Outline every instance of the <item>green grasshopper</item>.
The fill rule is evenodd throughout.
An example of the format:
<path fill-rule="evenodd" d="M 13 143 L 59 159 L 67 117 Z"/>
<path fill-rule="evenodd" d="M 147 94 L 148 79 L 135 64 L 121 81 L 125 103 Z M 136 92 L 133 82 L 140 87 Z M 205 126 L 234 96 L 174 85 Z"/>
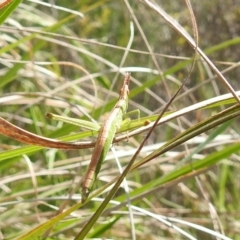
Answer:
<path fill-rule="evenodd" d="M 127 73 L 124 80 L 123 85 L 120 91 L 119 98 L 118 102 L 115 105 L 113 109 L 110 113 L 108 117 L 102 125 L 101 127 L 98 125 L 93 123 L 89 126 L 89 122 L 81 120 L 81 123 L 73 119 L 52 114 L 47 114 L 47 116 L 53 119 L 70 123 L 78 125 L 80 124 L 84 127 L 92 130 L 99 131 L 97 140 L 96 141 L 91 160 L 87 171 L 83 179 L 81 184 L 82 190 L 82 203 L 86 200 L 90 192 L 98 174 L 100 170 L 102 163 L 106 157 L 107 154 L 110 148 L 114 138 L 117 131 L 120 127 L 123 122 L 123 116 L 126 114 L 128 106 L 129 85 L 130 79 L 130 73 Z"/>
<path fill-rule="evenodd" d="M 99 172 L 102 164 L 110 148 L 115 135 L 117 130 L 120 126 L 123 120 L 123 117 L 126 113 L 128 106 L 129 85 L 130 79 L 130 73 L 127 73 L 125 77 L 123 85 L 120 91 L 119 97 L 118 101 L 111 112 L 108 117 L 103 124 L 99 132 L 98 136 L 89 166 L 87 171 L 83 179 L 82 186 L 82 202 L 84 202 L 88 196 Z"/>

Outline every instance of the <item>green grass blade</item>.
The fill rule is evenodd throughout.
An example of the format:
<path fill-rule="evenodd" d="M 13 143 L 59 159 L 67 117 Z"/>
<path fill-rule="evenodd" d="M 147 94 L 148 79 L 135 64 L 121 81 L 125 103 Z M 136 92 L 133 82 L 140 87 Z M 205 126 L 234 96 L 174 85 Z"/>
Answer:
<path fill-rule="evenodd" d="M 11 3 L 2 9 L 0 9 L 0 24 L 1 26 L 8 17 L 9 17 L 22 1 L 23 0 L 13 0 Z"/>

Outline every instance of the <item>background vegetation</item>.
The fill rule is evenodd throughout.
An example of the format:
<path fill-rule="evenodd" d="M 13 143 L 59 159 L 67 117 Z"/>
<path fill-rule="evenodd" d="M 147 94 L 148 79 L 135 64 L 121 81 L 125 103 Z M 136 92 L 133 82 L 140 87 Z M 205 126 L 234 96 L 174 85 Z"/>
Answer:
<path fill-rule="evenodd" d="M 227 119 L 208 129 L 205 121 L 201 133 L 195 132 L 201 122 L 230 107 L 237 100 L 229 96 L 227 100 L 222 96 L 230 91 L 208 64 L 198 57 L 191 75 L 180 94 L 167 110 L 170 117 L 165 123 L 157 127 L 136 159 L 135 163 L 142 163 L 127 175 L 127 187 L 122 185 L 109 205 L 105 205 L 101 218 L 96 217 L 94 227 L 90 224 L 85 225 L 107 195 L 106 191 L 83 206 L 80 203 L 79 183 L 88 165 L 92 149 L 66 151 L 28 146 L 0 134 L 0 239 L 33 239 L 37 237 L 44 239 L 74 239 L 82 229 L 86 229 L 89 238 L 94 237 L 118 239 L 240 239 L 239 222 L 240 210 L 239 143 L 239 118 Z M 45 113 L 51 112 L 66 116 L 102 122 L 116 101 L 125 71 L 132 71 L 131 91 L 129 109 L 140 109 L 142 118 L 155 120 L 154 115 L 160 113 L 167 102 L 172 97 L 188 74 L 195 52 L 186 39 L 158 13 L 140 1 L 66 1 L 60 0 L 54 5 L 50 2 L 23 1 L 14 0 L 11 4 L 0 11 L 0 110 L 1 117 L 26 130 L 47 137 L 56 138 L 77 133 L 76 140 L 94 140 L 95 136 L 84 137 L 84 129 L 50 120 L 45 117 Z M 235 90 L 240 88 L 239 77 L 240 33 L 240 4 L 236 1 L 225 0 L 211 1 L 204 0 L 200 1 L 191 1 L 198 28 L 199 40 L 199 48 L 205 52 Z M 154 2 L 181 25 L 190 35 L 195 36 L 189 9 L 184 1 L 158 1 Z M 127 165 L 149 129 L 146 128 L 144 132 L 114 146 L 123 168 Z M 98 189 L 121 173 L 111 152 L 104 164 L 94 189 Z M 146 158 L 154 151 L 159 151 L 153 159 Z M 64 210 L 68 210 L 65 216 L 53 217 Z M 187 129 L 194 135 L 184 140 Z M 178 143 L 175 137 L 182 133 L 182 142 Z M 167 149 L 166 144 L 175 143 Z M 174 111 L 183 110 L 174 116 Z M 210 123 L 215 121 L 211 118 Z"/>

